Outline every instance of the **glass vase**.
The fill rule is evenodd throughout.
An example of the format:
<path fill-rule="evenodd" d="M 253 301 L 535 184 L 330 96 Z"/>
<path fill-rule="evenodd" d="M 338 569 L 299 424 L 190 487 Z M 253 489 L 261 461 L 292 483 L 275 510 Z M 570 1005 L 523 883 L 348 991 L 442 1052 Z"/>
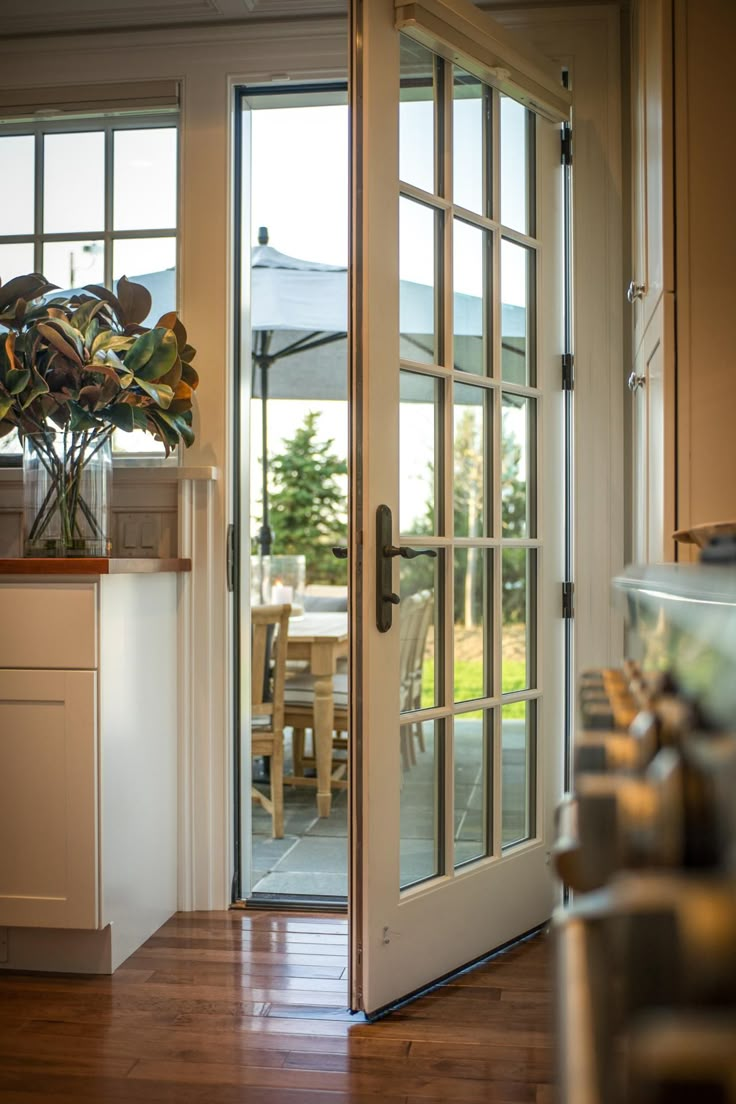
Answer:
<path fill-rule="evenodd" d="M 49 428 L 37 433 L 25 435 L 23 460 L 25 555 L 35 557 L 93 557 L 110 555 L 110 512 L 112 465 L 109 426 L 100 429 L 74 432 Z"/>

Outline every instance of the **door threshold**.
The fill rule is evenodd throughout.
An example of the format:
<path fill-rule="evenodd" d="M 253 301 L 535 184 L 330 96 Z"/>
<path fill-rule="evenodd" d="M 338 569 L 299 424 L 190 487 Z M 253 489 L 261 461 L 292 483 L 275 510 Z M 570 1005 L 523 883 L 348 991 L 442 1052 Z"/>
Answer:
<path fill-rule="evenodd" d="M 303 912 L 329 912 L 342 915 L 347 915 L 348 906 L 346 897 L 288 894 L 264 893 L 255 893 L 251 897 L 233 902 L 230 908 L 246 910 L 272 910 Z"/>

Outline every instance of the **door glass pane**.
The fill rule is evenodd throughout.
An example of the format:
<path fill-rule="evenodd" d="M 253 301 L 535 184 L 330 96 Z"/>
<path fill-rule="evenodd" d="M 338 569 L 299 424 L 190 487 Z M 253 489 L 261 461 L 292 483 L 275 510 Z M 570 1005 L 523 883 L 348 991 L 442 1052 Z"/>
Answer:
<path fill-rule="evenodd" d="M 62 289 L 80 288 L 89 284 L 100 284 L 104 282 L 104 243 L 100 241 L 69 241 L 67 242 L 46 242 L 43 248 L 43 273 L 49 281 L 56 284 Z"/>
<path fill-rule="evenodd" d="M 417 557 L 413 559 L 400 559 L 399 591 L 401 603 L 397 614 L 400 626 L 400 706 L 402 713 L 435 706 L 442 704 L 442 673 L 441 650 L 438 646 L 441 641 L 441 603 L 444 553 L 439 549 L 437 557 Z"/>
<path fill-rule="evenodd" d="M 534 816 L 534 800 L 536 773 L 535 763 L 536 755 L 535 724 L 536 702 L 517 702 L 503 706 L 501 710 L 502 808 L 502 847 L 506 848 L 531 837 L 535 833 Z"/>
<path fill-rule="evenodd" d="M 453 275 L 454 365 L 456 369 L 477 374 L 487 374 L 488 302 L 489 291 L 486 277 L 489 234 L 456 218 L 453 225 Z"/>
<path fill-rule="evenodd" d="M 502 379 L 508 382 L 533 385 L 535 381 L 534 351 L 533 252 L 529 249 L 504 239 L 501 244 L 501 275 Z"/>
<path fill-rule="evenodd" d="M 150 238 L 115 240 L 113 247 L 113 280 L 117 281 L 123 275 L 148 287 L 152 296 L 152 307 L 143 324 L 150 326 L 156 323 L 163 314 L 176 308 L 176 239 L 172 237 L 155 237 Z"/>
<path fill-rule="evenodd" d="M 437 473 L 437 463 L 440 416 L 439 400 L 441 384 L 436 379 L 413 372 L 401 371 L 400 376 L 400 498 L 399 527 L 403 535 L 439 533 L 439 481 Z"/>
<path fill-rule="evenodd" d="M 536 535 L 534 513 L 532 503 L 534 440 L 532 417 L 535 405 L 533 400 L 510 394 L 504 393 L 502 397 L 502 483 L 501 492 L 502 524 L 503 536 L 507 538 L 525 538 Z"/>
<path fill-rule="evenodd" d="M 492 551 L 479 548 L 456 548 L 454 562 L 454 697 L 456 702 L 472 701 L 490 694 L 491 667 L 491 628 L 493 615 L 491 579 Z"/>
<path fill-rule="evenodd" d="M 511 693 L 535 686 L 535 673 L 533 638 L 534 629 L 533 618 L 534 604 L 533 597 L 536 556 L 534 549 L 505 547 L 502 551 L 502 693 Z"/>
<path fill-rule="evenodd" d="M 2 168 L 0 175 L 0 234 L 32 234 L 34 229 L 34 190 L 35 140 L 32 134 L 0 137 L 0 164 Z"/>
<path fill-rule="evenodd" d="M 491 478 L 487 446 L 490 423 L 486 420 L 486 406 L 492 401 L 489 392 L 482 388 L 456 384 L 454 388 L 454 533 L 456 537 L 470 537 L 485 536 L 490 525 L 489 512 L 486 508 L 487 494 L 486 489 Z"/>
<path fill-rule="evenodd" d="M 455 868 L 484 856 L 490 852 L 488 825 L 489 779 L 489 754 L 492 714 L 487 711 L 458 714 L 454 720 L 454 814 L 455 836 Z"/>
<path fill-rule="evenodd" d="M 485 139 L 488 130 L 484 126 L 484 86 L 475 76 L 455 67 L 453 79 L 453 203 L 480 214 L 487 213 L 484 204 L 484 164 L 487 147 Z"/>
<path fill-rule="evenodd" d="M 47 134 L 44 139 L 44 233 L 60 233 L 101 231 L 105 228 L 104 207 L 104 133 L 100 131 L 76 133 Z"/>
<path fill-rule="evenodd" d="M 118 230 L 132 230 L 172 228 L 176 226 L 177 158 L 177 130 L 173 127 L 128 130 L 115 130 L 114 135 L 114 198 L 113 229 Z"/>
<path fill-rule="evenodd" d="M 440 810 L 440 785 L 444 721 L 426 721 L 421 724 L 406 722 L 400 726 L 401 791 L 400 796 L 400 888 L 404 889 L 441 873 L 439 838 Z"/>
<path fill-rule="evenodd" d="M 521 103 L 501 95 L 500 106 L 500 172 L 501 194 L 501 221 L 504 225 L 522 233 L 530 235 L 534 233 L 533 221 L 532 182 L 529 153 L 530 139 L 534 124 L 533 117 Z"/>
<path fill-rule="evenodd" d="M 435 132 L 434 95 L 434 54 L 402 34 L 400 41 L 401 88 L 400 95 L 399 120 L 400 180 L 430 192 L 435 192 L 435 155 L 434 136 Z"/>
<path fill-rule="evenodd" d="M 402 358 L 427 363 L 437 362 L 437 314 L 435 296 L 436 216 L 431 208 L 403 197 L 400 201 L 399 249 L 400 267 L 400 354 Z"/>
<path fill-rule="evenodd" d="M 4 284 L 16 276 L 34 272 L 34 245 L 30 243 L 12 243 L 0 244 L 0 280 Z"/>

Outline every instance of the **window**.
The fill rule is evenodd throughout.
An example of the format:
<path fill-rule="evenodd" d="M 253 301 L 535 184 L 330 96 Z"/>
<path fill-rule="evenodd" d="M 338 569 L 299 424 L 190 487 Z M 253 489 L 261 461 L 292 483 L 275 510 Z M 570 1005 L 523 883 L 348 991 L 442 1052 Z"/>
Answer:
<path fill-rule="evenodd" d="M 39 271 L 62 289 L 79 288 L 89 284 L 103 284 L 114 289 L 122 275 L 146 285 L 152 294 L 152 309 L 144 324 L 153 325 L 161 315 L 176 308 L 176 282 L 178 183 L 178 128 L 171 114 L 136 117 L 16 123 L 0 126 L 0 277 L 3 282 L 24 272 Z M 163 455 L 163 446 L 144 431 L 114 433 L 113 449 L 117 454 Z M 21 454 L 16 436 L 0 439 L 0 455 L 11 456 Z"/>

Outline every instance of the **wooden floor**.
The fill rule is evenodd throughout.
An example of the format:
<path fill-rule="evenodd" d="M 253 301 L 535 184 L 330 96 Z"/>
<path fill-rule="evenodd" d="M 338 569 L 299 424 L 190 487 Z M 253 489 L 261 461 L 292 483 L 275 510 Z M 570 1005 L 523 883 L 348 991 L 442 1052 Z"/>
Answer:
<path fill-rule="evenodd" d="M 354 1021 L 346 1010 L 346 921 L 338 918 L 235 911 L 181 914 L 173 918 L 109 979 L 14 974 L 0 976 L 0 1101 L 5 1104 L 88 1104 L 92 1102 L 175 1102 L 182 1104 L 408 1104 L 431 1101 L 456 1101 L 548 1104 L 552 1101 L 551 1002 L 547 945 L 542 935 L 527 941 L 374 1024 Z"/>

